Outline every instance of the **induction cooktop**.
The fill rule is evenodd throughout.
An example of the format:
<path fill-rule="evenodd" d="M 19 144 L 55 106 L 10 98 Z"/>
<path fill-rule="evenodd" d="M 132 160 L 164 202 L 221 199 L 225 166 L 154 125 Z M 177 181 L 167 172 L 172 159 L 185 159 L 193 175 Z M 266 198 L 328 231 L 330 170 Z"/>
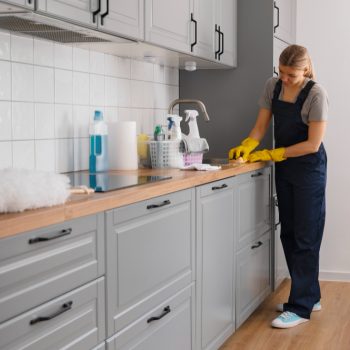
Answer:
<path fill-rule="evenodd" d="M 113 174 L 106 172 L 97 173 L 79 172 L 68 172 L 70 173 L 65 173 L 70 179 L 71 186 L 75 187 L 82 186 L 86 186 L 95 190 L 95 192 L 105 192 L 146 184 L 164 180 L 172 178 L 169 176 L 156 176 L 134 175 L 127 175 Z"/>

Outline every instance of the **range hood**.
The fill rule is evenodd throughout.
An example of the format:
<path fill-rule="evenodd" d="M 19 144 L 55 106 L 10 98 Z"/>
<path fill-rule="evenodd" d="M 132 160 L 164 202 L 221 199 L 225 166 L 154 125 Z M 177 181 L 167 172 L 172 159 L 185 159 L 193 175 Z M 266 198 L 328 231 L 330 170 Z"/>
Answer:
<path fill-rule="evenodd" d="M 81 44 L 102 43 L 135 43 L 135 41 L 111 35 L 92 29 L 87 28 L 41 14 L 15 6 L 0 3 L 0 29 L 11 31 L 12 33 L 16 33 L 44 39 L 65 44 L 80 44 L 82 46 Z"/>

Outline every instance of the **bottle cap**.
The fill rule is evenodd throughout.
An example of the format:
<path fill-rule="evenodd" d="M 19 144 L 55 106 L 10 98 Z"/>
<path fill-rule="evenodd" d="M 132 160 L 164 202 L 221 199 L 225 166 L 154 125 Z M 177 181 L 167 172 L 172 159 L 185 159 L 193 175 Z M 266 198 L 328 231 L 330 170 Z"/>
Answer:
<path fill-rule="evenodd" d="M 98 110 L 95 110 L 94 115 L 94 121 L 99 121 L 103 120 L 103 115 L 102 111 Z"/>

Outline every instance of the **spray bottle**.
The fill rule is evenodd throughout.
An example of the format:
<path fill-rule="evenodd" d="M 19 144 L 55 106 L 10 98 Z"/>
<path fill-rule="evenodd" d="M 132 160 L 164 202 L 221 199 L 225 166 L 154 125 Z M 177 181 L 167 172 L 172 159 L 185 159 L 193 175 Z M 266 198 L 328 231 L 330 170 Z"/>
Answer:
<path fill-rule="evenodd" d="M 200 138 L 197 122 L 198 111 L 196 110 L 186 110 L 184 111 L 186 115 L 185 119 L 186 123 L 188 121 L 189 128 L 189 132 L 188 137 L 191 138 Z"/>
<path fill-rule="evenodd" d="M 182 136 L 180 124 L 182 120 L 182 117 L 177 115 L 171 115 L 170 119 L 173 121 L 172 127 L 171 130 L 171 140 L 181 140 L 182 138 Z"/>

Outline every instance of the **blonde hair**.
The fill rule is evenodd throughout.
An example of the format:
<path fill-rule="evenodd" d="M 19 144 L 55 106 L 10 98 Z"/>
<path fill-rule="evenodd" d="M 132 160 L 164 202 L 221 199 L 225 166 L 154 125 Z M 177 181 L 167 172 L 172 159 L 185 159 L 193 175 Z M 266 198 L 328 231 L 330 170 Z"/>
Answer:
<path fill-rule="evenodd" d="M 314 80 L 315 77 L 315 73 L 311 59 L 309 54 L 306 48 L 302 46 L 298 45 L 291 45 L 283 50 L 279 58 L 279 63 L 282 65 L 298 69 L 305 70 L 304 76 Z"/>

